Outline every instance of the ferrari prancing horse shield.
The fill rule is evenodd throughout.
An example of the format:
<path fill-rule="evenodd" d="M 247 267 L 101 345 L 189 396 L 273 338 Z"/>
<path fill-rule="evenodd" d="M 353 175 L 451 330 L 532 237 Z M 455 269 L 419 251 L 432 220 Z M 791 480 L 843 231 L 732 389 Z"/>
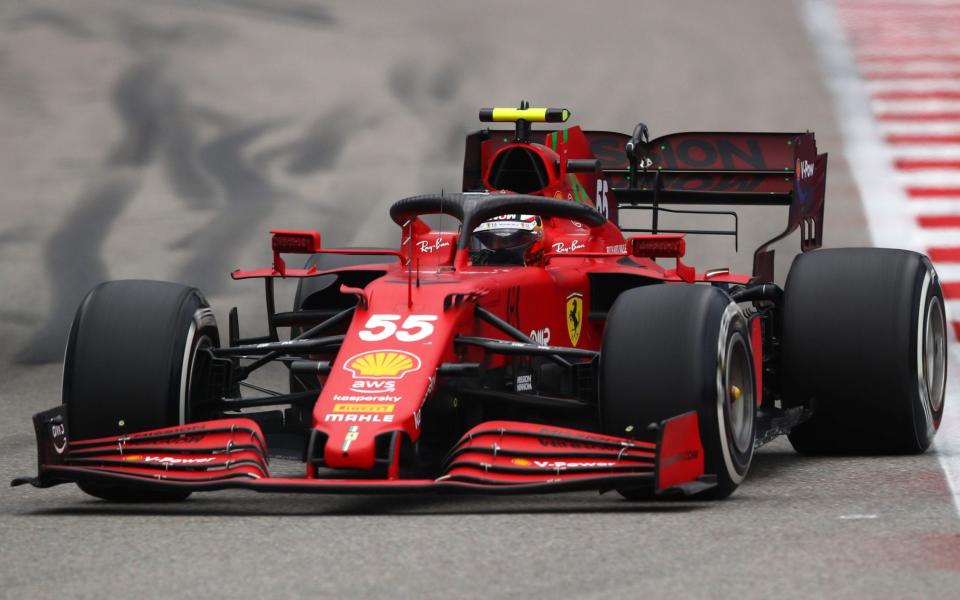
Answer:
<path fill-rule="evenodd" d="M 580 293 L 573 293 L 567 297 L 566 306 L 566 319 L 570 341 L 573 346 L 577 346 L 581 333 L 583 310 L 583 295 Z"/>

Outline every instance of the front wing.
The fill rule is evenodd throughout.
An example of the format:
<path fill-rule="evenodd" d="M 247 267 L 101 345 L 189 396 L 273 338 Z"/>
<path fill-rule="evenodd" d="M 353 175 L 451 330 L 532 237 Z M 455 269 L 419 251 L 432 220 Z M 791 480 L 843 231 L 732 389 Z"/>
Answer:
<path fill-rule="evenodd" d="M 693 411 L 661 422 L 655 443 L 539 424 L 496 420 L 480 424 L 464 435 L 447 457 L 440 476 L 434 479 L 407 479 L 333 478 L 316 476 L 299 478 L 273 477 L 270 473 L 267 447 L 258 425 L 249 419 L 232 418 L 104 438 L 69 441 L 64 406 L 37 414 L 33 419 L 37 435 L 39 472 L 36 478 L 16 478 L 11 485 L 31 484 L 41 488 L 71 482 L 99 482 L 144 488 L 201 491 L 240 489 L 270 492 L 346 493 L 350 494 L 452 492 L 495 494 L 541 493 L 593 489 L 606 490 L 618 488 L 645 489 L 657 495 L 691 495 L 713 487 L 715 478 L 704 474 L 704 461 L 697 416 Z"/>

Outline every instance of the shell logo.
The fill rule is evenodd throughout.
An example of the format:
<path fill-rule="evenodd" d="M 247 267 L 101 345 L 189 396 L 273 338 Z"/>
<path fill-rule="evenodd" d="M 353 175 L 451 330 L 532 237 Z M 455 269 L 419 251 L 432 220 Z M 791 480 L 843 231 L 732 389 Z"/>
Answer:
<path fill-rule="evenodd" d="M 344 369 L 350 371 L 354 378 L 389 379 L 401 379 L 406 373 L 418 370 L 421 365 L 421 360 L 416 355 L 400 350 L 386 350 L 382 351 L 371 351 L 359 354 L 349 359 L 345 363 Z"/>
<path fill-rule="evenodd" d="M 515 458 L 511 460 L 511 463 L 517 466 L 529 466 L 531 465 L 531 461 L 527 459 L 521 458 Z"/>

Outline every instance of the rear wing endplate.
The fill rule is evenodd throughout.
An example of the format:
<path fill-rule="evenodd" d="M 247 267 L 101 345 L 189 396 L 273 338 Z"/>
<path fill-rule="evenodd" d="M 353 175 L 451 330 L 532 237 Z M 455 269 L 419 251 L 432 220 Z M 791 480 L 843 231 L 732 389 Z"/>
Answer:
<path fill-rule="evenodd" d="M 602 131 L 585 131 L 592 153 L 600 162 L 602 172 L 610 187 L 610 219 L 618 224 L 619 209 L 645 209 L 657 214 L 661 206 L 680 205 L 708 205 L 787 206 L 789 210 L 786 229 L 754 251 L 753 275 L 757 281 L 773 281 L 773 251 L 770 246 L 799 229 L 801 233 L 801 251 L 819 248 L 822 242 L 827 155 L 817 153 L 814 133 L 694 132 L 672 134 L 649 140 L 621 133 Z M 489 140 L 491 153 L 509 142 L 510 131 L 484 130 L 467 136 L 463 186 L 464 191 L 482 190 L 481 143 Z M 542 144 L 553 130 L 531 131 L 530 141 Z M 723 233 L 735 235 L 735 231 L 686 231 L 690 233 Z M 633 161 L 625 148 L 633 142 Z M 664 207 L 665 212 L 684 212 Z"/>
<path fill-rule="evenodd" d="M 633 156 L 624 151 L 619 160 L 601 159 L 602 167 L 612 188 L 611 192 L 619 208 L 649 207 L 653 212 L 654 229 L 659 207 L 663 205 L 780 205 L 789 207 L 787 226 L 781 233 L 759 247 L 754 254 L 754 278 L 759 281 L 773 281 L 773 251 L 769 246 L 799 229 L 801 233 L 801 250 L 805 252 L 820 247 L 822 243 L 827 154 L 817 154 L 814 133 L 733 133 L 699 132 L 673 134 L 647 141 L 607 132 L 590 132 L 605 149 L 619 141 L 622 148 L 633 142 Z"/>

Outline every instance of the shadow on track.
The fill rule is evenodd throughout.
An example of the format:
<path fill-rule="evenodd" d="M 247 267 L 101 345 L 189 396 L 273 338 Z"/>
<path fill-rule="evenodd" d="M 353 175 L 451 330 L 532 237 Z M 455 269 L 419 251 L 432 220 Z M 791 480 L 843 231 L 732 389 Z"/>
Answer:
<path fill-rule="evenodd" d="M 634 503 L 619 499 L 603 500 L 608 505 L 597 505 L 599 497 L 583 498 L 582 493 L 576 500 L 561 495 L 529 497 L 522 501 L 512 498 L 470 495 L 424 496 L 360 496 L 340 497 L 278 494 L 248 495 L 242 498 L 235 496 L 228 500 L 212 497 L 196 497 L 179 504 L 113 504 L 92 499 L 68 506 L 41 509 L 20 514 L 24 516 L 52 517 L 71 516 L 110 516 L 123 517 L 146 516 L 176 516 L 180 517 L 235 516 L 239 517 L 282 516 L 298 517 L 309 516 L 345 517 L 356 516 L 454 516 L 487 515 L 551 514 L 563 515 L 584 514 L 638 513 L 656 514 L 661 513 L 675 514 L 699 511 L 709 507 L 708 503 L 667 501 Z"/>

